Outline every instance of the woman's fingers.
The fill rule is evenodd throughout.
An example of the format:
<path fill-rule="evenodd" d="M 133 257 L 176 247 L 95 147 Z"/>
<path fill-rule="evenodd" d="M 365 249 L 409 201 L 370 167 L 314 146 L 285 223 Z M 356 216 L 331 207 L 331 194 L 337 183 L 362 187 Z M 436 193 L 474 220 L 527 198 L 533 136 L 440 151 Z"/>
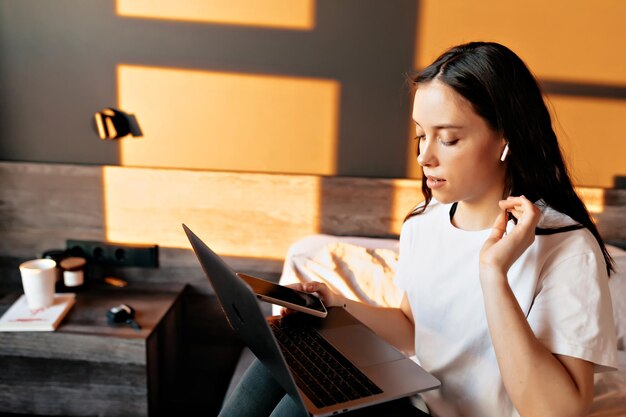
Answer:
<path fill-rule="evenodd" d="M 302 283 L 300 291 L 309 293 L 313 293 L 320 298 L 326 307 L 329 307 L 343 305 L 345 300 L 343 296 L 336 293 L 329 287 L 325 283 L 316 281 L 312 281 L 310 282 Z"/>
<path fill-rule="evenodd" d="M 337 297 L 335 293 L 331 291 L 329 287 L 325 283 L 313 281 L 311 282 L 301 283 L 297 283 L 286 285 L 288 287 L 300 291 L 308 293 L 313 293 L 318 296 L 327 307 L 338 305 Z M 290 309 L 286 308 L 282 308 L 280 312 L 283 317 L 295 312 L 295 310 Z"/>
<path fill-rule="evenodd" d="M 510 267 L 529 246 L 534 241 L 535 235 L 535 228 L 539 220 L 541 214 L 539 210 L 533 203 L 523 196 L 518 197 L 510 197 L 499 202 L 499 206 L 503 210 L 498 216 L 493 226 L 489 237 L 485 242 L 481 251 L 480 260 L 482 266 L 497 269 L 506 272 Z M 507 235 L 506 232 L 506 225 L 509 213 L 517 218 L 517 223 Z"/>
<path fill-rule="evenodd" d="M 501 200 L 499 203 L 500 207 L 510 213 L 518 219 L 518 223 L 526 224 L 534 226 L 538 223 L 540 216 L 540 211 L 533 203 L 524 196 L 518 197 L 510 197 L 505 200 Z"/>
<path fill-rule="evenodd" d="M 489 240 L 498 240 L 503 236 L 506 231 L 506 226 L 508 218 L 507 212 L 503 209 L 497 217 L 492 227 L 491 234 L 490 232 Z"/>
<path fill-rule="evenodd" d="M 304 283 L 303 282 L 301 291 L 309 293 L 315 293 L 324 301 L 332 295 L 332 293 L 325 283 L 314 281 L 310 282 Z"/>
<path fill-rule="evenodd" d="M 310 292 L 316 292 L 321 290 L 323 291 L 326 287 L 326 285 L 322 283 L 313 281 L 312 282 L 308 282 L 304 284 L 303 285 L 303 291 Z"/>

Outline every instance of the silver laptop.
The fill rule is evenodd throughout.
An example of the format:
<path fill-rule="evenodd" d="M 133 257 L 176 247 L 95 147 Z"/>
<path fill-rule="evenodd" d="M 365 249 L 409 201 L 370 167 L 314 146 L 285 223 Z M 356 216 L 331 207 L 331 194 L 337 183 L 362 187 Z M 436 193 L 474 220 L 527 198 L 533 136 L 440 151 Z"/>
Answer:
<path fill-rule="evenodd" d="M 183 224 L 184 229 L 195 253 L 212 286 L 231 327 L 269 371 L 295 402 L 301 405 L 312 416 L 327 416 L 397 399 L 440 387 L 440 382 L 410 359 L 381 338 L 342 308 L 330 307 L 325 319 L 302 313 L 294 313 L 284 318 L 276 317 L 264 318 L 256 297 L 249 286 L 230 269 L 224 261 Z M 307 362 L 311 355 L 317 355 L 314 362 Z"/>

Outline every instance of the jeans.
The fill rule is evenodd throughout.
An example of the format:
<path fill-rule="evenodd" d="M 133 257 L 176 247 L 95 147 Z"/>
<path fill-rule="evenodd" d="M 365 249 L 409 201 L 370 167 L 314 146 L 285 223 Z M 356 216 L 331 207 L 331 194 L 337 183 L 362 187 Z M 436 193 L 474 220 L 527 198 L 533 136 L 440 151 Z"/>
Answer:
<path fill-rule="evenodd" d="M 291 398 L 274 379 L 264 365 L 256 359 L 243 375 L 242 379 L 225 403 L 218 417 L 305 417 L 309 415 L 298 403 L 294 402 Z M 406 417 L 428 417 L 428 415 L 412 406 L 408 398 L 397 400 L 341 414 L 347 417 L 375 417 L 383 416 Z"/>

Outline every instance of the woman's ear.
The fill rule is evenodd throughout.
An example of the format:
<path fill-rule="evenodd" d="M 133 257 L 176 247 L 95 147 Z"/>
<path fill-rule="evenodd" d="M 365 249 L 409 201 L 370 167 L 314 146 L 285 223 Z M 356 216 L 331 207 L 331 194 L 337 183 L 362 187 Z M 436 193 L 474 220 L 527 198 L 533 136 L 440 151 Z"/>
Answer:
<path fill-rule="evenodd" d="M 507 141 L 505 144 L 505 146 L 501 155 L 500 159 L 503 163 L 505 161 L 508 155 L 509 151 L 509 146 Z"/>

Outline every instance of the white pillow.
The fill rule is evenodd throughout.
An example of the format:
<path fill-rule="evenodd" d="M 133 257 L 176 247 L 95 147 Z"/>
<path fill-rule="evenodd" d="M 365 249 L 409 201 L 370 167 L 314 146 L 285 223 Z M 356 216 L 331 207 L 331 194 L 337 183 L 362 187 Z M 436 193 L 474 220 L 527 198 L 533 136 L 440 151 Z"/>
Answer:
<path fill-rule="evenodd" d="M 352 237 L 340 237 L 322 234 L 309 236 L 294 243 L 288 251 L 279 284 L 285 285 L 301 282 L 319 281 L 325 283 L 334 290 L 351 299 L 372 305 L 398 307 L 402 298 L 402 292 L 393 285 L 393 280 L 397 266 L 399 241 L 394 239 Z M 280 308 L 276 306 L 272 309 L 274 314 L 278 314 Z"/>

